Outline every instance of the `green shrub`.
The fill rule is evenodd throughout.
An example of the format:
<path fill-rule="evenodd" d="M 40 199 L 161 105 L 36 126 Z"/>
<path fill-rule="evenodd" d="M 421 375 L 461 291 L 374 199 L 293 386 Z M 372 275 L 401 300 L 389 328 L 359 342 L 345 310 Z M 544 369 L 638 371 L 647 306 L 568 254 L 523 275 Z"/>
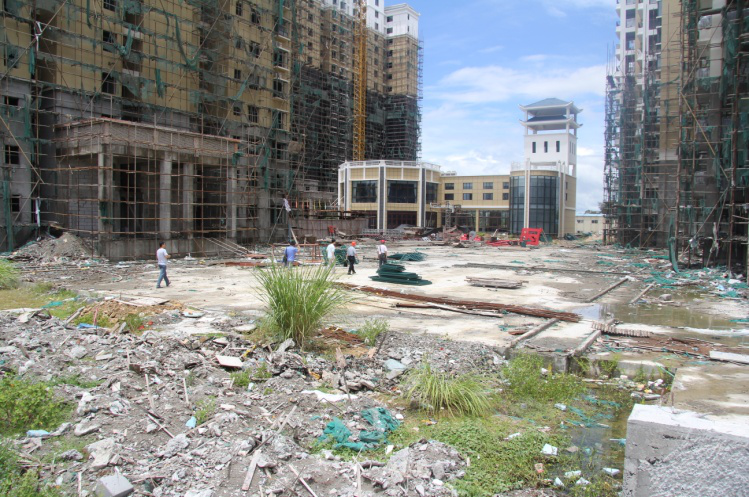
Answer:
<path fill-rule="evenodd" d="M 408 398 L 416 400 L 430 411 L 438 414 L 444 411 L 451 415 L 460 415 L 477 416 L 485 413 L 490 406 L 482 386 L 475 376 L 467 375 L 454 377 L 446 373 L 434 371 L 428 361 L 424 361 L 421 367 L 410 372 L 404 381 L 404 395 Z"/>
<path fill-rule="evenodd" d="M 375 345 L 378 337 L 383 333 L 386 333 L 389 329 L 389 323 L 383 319 L 368 319 L 359 329 L 356 333 L 364 339 L 365 344 L 371 347 Z"/>
<path fill-rule="evenodd" d="M 334 274 L 331 268 L 327 266 L 287 268 L 277 265 L 255 272 L 260 287 L 259 296 L 268 308 L 268 313 L 263 323 L 271 332 L 283 339 L 292 338 L 301 348 L 319 330 L 323 319 L 349 300 L 347 294 L 334 284 Z"/>
<path fill-rule="evenodd" d="M 0 259 L 0 289 L 12 289 L 17 288 L 19 284 L 18 271 L 16 267 L 9 261 Z"/>
<path fill-rule="evenodd" d="M 502 369 L 502 376 L 509 382 L 508 389 L 509 393 L 519 398 L 527 398 L 542 401 L 566 402 L 578 396 L 586 389 L 581 379 L 574 375 L 561 373 L 556 375 L 550 371 L 544 376 L 541 371 L 544 366 L 543 358 L 535 355 L 521 355 L 514 358 Z"/>
<path fill-rule="evenodd" d="M 56 397 L 48 385 L 33 382 L 10 375 L 0 379 L 0 435 L 12 435 L 23 433 L 28 430 L 37 429 L 53 430 L 69 417 L 71 407 Z"/>

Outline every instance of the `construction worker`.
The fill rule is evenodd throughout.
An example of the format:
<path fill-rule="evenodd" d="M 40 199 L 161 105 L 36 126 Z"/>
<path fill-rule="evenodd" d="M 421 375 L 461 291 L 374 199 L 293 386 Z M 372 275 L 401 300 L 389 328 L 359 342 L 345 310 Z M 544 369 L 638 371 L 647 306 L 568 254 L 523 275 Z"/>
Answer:
<path fill-rule="evenodd" d="M 356 274 L 354 267 L 356 260 L 356 242 L 353 240 L 347 250 L 348 270 L 348 275 Z"/>
<path fill-rule="evenodd" d="M 331 238 L 331 242 L 326 248 L 326 249 L 328 264 L 332 267 L 334 267 L 336 263 L 335 251 L 336 249 L 335 242 L 335 238 Z"/>
<path fill-rule="evenodd" d="M 298 252 L 298 248 L 296 246 L 296 242 L 293 240 L 291 240 L 288 247 L 285 248 L 283 262 L 286 267 L 290 267 L 293 266 Z"/>
<path fill-rule="evenodd" d="M 385 240 L 383 239 L 377 247 L 378 261 L 379 262 L 378 267 L 381 267 L 382 265 L 387 263 L 387 256 L 388 250 L 385 244 Z"/>

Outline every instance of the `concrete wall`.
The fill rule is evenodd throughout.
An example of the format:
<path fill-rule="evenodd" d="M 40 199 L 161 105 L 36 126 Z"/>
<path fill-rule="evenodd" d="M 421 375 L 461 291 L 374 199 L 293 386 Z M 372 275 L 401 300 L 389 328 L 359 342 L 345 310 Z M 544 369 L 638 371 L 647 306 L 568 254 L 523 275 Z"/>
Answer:
<path fill-rule="evenodd" d="M 749 495 L 749 424 L 739 424 L 705 419 L 695 412 L 681 411 L 659 406 L 635 405 L 628 421 L 623 497 L 737 497 Z"/>

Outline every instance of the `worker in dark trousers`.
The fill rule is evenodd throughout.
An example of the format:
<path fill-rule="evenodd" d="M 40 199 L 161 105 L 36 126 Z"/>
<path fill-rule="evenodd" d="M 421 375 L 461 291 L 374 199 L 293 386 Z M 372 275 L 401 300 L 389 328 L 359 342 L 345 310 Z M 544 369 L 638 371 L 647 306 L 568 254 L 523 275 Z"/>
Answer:
<path fill-rule="evenodd" d="M 354 268 L 356 260 L 356 242 L 353 240 L 347 250 L 348 270 L 349 275 L 357 273 Z"/>
<path fill-rule="evenodd" d="M 388 252 L 387 248 L 385 244 L 385 239 L 380 240 L 380 245 L 377 246 L 378 261 L 379 261 L 378 267 L 381 267 L 382 265 L 387 263 L 387 256 Z"/>

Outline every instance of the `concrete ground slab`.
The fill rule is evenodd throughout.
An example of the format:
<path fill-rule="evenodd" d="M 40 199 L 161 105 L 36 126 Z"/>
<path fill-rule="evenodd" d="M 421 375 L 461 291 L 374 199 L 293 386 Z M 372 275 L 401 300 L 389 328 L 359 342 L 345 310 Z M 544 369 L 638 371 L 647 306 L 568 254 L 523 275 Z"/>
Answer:
<path fill-rule="evenodd" d="M 711 419 L 746 423 L 749 427 L 749 366 L 712 362 L 701 364 L 681 367 L 677 370 L 672 389 L 675 407 L 705 413 Z"/>
<path fill-rule="evenodd" d="M 746 496 L 749 488 L 749 474 L 746 470 L 749 465 L 749 424 L 739 424 L 706 419 L 694 412 L 649 405 L 636 405 L 628 419 L 623 497 L 705 497 L 709 496 L 736 497 Z"/>

